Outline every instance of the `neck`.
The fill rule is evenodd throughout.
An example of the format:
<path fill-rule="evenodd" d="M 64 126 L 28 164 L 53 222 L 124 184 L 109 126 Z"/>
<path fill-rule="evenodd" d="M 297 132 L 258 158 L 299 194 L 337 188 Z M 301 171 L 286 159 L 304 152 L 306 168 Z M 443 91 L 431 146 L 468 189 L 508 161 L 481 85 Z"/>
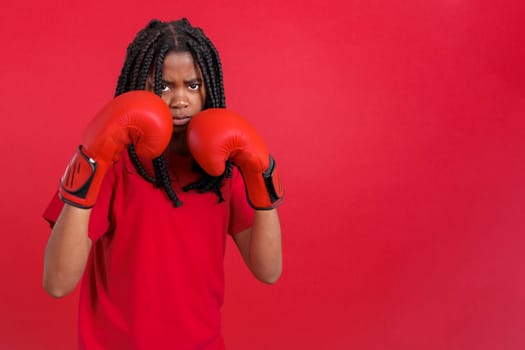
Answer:
<path fill-rule="evenodd" d="M 182 133 L 175 133 L 173 134 L 167 151 L 174 154 L 184 156 L 189 156 L 191 155 L 186 141 L 186 136 L 185 132 L 180 132 Z"/>

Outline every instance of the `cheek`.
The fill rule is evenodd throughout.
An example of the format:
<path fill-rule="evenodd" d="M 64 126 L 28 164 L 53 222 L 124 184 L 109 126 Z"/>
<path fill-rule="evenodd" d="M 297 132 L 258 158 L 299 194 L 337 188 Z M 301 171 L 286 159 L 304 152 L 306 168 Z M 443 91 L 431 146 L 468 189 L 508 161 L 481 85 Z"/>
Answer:
<path fill-rule="evenodd" d="M 163 94 L 160 96 L 163 101 L 169 106 L 170 106 L 169 98 Z"/>
<path fill-rule="evenodd" d="M 202 109 L 204 107 L 205 101 L 205 96 L 206 96 L 205 92 L 200 92 L 192 95 L 192 104 L 195 106 L 199 107 L 199 109 Z"/>

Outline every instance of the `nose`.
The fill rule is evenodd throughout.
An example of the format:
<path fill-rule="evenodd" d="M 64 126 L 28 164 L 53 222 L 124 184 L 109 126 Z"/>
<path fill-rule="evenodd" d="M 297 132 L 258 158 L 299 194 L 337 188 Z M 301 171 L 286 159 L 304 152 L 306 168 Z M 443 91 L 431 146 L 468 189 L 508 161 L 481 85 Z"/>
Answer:
<path fill-rule="evenodd" d="M 166 101 L 170 108 L 178 108 L 176 109 L 184 108 L 189 106 L 189 101 L 187 96 L 185 92 L 183 90 L 185 89 L 174 89 L 167 97 L 168 100 Z"/>

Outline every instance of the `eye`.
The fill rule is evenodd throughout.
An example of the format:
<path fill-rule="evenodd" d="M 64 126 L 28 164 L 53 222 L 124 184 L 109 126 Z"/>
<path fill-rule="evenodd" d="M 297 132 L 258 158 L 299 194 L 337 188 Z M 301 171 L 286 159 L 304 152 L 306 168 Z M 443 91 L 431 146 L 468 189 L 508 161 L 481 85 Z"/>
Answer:
<path fill-rule="evenodd" d="M 199 90 L 201 86 L 201 83 L 195 82 L 193 82 L 189 84 L 188 87 L 190 90 L 195 91 Z"/>
<path fill-rule="evenodd" d="M 164 82 L 161 82 L 160 86 L 160 90 L 161 92 L 165 92 L 169 91 L 170 87 Z"/>

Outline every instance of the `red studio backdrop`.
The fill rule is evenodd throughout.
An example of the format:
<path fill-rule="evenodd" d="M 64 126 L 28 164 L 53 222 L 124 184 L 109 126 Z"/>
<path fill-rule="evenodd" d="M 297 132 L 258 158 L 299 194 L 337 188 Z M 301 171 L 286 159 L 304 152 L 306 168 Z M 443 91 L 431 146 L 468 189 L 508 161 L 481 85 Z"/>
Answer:
<path fill-rule="evenodd" d="M 243 0 L 186 2 L 176 1 L 4 1 L 1 6 L 0 106 L 2 163 L 0 210 L 3 234 L 0 249 L 0 349 L 73 349 L 75 345 L 78 290 L 62 299 L 51 299 L 41 287 L 43 254 L 49 230 L 41 216 L 89 118 L 112 96 L 128 42 L 151 18 L 172 19 L 184 16 L 205 29 L 222 53 L 228 106 L 246 116 L 261 133 L 279 164 L 288 197 L 280 208 L 283 231 L 284 274 L 275 286 L 262 285 L 250 275 L 230 241 L 226 254 L 226 298 L 223 310 L 224 334 L 228 349 L 419 349 L 525 349 L 525 341 L 525 107 L 525 4 L 521 1 L 430 0 L 374 1 Z"/>

